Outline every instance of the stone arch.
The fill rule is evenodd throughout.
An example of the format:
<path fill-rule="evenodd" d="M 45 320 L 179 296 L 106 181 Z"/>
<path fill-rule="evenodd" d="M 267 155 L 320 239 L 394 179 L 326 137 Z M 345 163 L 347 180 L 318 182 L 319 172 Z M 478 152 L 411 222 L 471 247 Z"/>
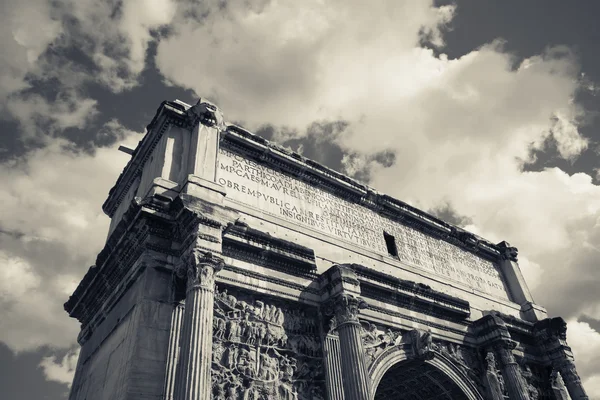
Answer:
<path fill-rule="evenodd" d="M 462 391 L 468 400 L 485 400 L 474 383 L 466 375 L 461 369 L 456 366 L 454 362 L 442 354 L 436 351 L 432 351 L 426 359 L 414 357 L 412 352 L 406 350 L 400 346 L 394 346 L 383 352 L 369 367 L 368 372 L 371 384 L 371 400 L 374 400 L 379 385 L 382 379 L 387 372 L 394 367 L 404 364 L 421 360 L 425 364 L 438 370 L 443 374 Z"/>

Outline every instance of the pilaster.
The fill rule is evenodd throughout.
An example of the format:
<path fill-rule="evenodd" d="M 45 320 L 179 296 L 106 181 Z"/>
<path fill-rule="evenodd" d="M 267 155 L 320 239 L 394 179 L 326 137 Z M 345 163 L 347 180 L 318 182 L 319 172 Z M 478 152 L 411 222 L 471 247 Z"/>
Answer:
<path fill-rule="evenodd" d="M 186 116 L 192 128 L 188 161 L 188 173 L 204 180 L 210 181 L 214 181 L 216 177 L 216 173 L 218 157 L 218 151 L 221 131 L 225 129 L 225 127 L 222 114 L 218 107 L 200 98 L 198 103 L 192 107 L 187 111 Z"/>
<path fill-rule="evenodd" d="M 554 394 L 557 400 L 571 400 L 561 375 L 556 369 L 553 369 L 551 376 L 551 387 Z"/>
<path fill-rule="evenodd" d="M 498 249 L 502 252 L 499 264 L 503 276 L 507 285 L 513 301 L 521 306 L 521 316 L 525 321 L 535 322 L 547 317 L 547 311 L 542 307 L 535 304 L 533 298 L 520 269 L 518 262 L 518 249 L 504 241 L 497 244 Z"/>

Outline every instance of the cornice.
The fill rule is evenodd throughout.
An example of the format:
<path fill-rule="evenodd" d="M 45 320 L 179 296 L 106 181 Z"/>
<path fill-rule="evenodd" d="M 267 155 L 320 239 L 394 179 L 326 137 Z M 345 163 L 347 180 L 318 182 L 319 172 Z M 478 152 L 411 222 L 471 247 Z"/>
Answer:
<path fill-rule="evenodd" d="M 351 268 L 355 271 L 359 279 L 362 290 L 365 296 L 374 298 L 379 301 L 399 306 L 443 318 L 464 319 L 469 317 L 470 313 L 470 305 L 468 301 L 437 291 L 426 285 L 407 280 L 405 280 L 356 264 L 351 264 Z"/>
<path fill-rule="evenodd" d="M 231 223 L 223 230 L 223 241 L 224 247 L 231 251 L 243 253 L 247 256 L 262 260 L 269 264 L 289 266 L 289 270 L 293 273 L 297 271 L 307 274 L 315 273 L 316 269 L 315 255 L 313 250 L 295 243 L 274 237 L 266 233 L 256 229 L 251 228 L 245 224 L 237 222 Z"/>
<path fill-rule="evenodd" d="M 305 158 L 299 154 L 295 153 L 235 125 L 228 125 L 227 130 L 223 132 L 221 138 L 223 146 L 285 173 L 319 188 L 325 190 L 361 205 L 378 213 L 428 234 L 449 242 L 489 260 L 498 261 L 504 252 L 499 246 L 460 228 L 447 223 L 427 213 L 385 194 L 381 194 L 371 188 L 314 161 Z"/>
<path fill-rule="evenodd" d="M 336 194 L 381 214 L 439 238 L 492 261 L 499 261 L 506 250 L 498 244 L 494 244 L 474 234 L 452 225 L 393 197 L 383 194 L 353 179 L 258 136 L 239 126 L 229 123 L 221 135 L 222 144 L 277 169 L 320 188 Z M 161 104 L 147 129 L 147 133 L 140 143 L 112 189 L 103 206 L 104 211 L 111 218 L 137 176 L 141 173 L 143 166 L 169 125 L 188 126 L 190 122 L 186 115 L 186 110 L 191 106 L 179 101 L 166 101 Z"/>

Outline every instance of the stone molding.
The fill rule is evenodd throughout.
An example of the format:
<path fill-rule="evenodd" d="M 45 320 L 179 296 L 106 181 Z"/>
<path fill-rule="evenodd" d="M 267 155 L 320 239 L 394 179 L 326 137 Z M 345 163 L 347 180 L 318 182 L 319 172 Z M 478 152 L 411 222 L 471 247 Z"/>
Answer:
<path fill-rule="evenodd" d="M 498 261 L 503 253 L 500 244 L 495 244 L 443 221 L 427 213 L 389 196 L 382 194 L 346 176 L 298 154 L 287 150 L 256 135 L 236 125 L 223 123 L 222 115 L 216 106 L 201 99 L 198 104 L 192 107 L 179 101 L 164 101 L 159 107 L 154 118 L 147 128 L 148 132 L 132 155 L 131 159 L 119 177 L 103 206 L 106 215 L 112 216 L 124 197 L 135 178 L 140 174 L 145 163 L 169 125 L 183 126 L 187 127 L 193 123 L 201 123 L 219 128 L 223 142 L 253 157 L 277 166 L 289 174 L 346 198 L 391 218 L 402 222 L 424 232 L 449 242 L 492 261 Z"/>
<path fill-rule="evenodd" d="M 292 242 L 277 238 L 261 231 L 250 227 L 246 224 L 237 221 L 234 223 L 229 223 L 223 231 L 223 240 L 224 252 L 230 252 L 234 257 L 239 254 L 242 258 L 261 263 L 268 266 L 270 265 L 277 266 L 290 273 L 316 277 L 315 271 L 317 270 L 314 251 L 311 249 Z"/>

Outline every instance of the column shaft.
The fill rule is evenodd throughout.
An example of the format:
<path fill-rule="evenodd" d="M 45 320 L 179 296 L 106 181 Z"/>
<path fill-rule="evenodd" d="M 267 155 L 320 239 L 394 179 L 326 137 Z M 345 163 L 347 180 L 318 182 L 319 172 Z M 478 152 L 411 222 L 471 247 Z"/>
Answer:
<path fill-rule="evenodd" d="M 329 400 L 344 400 L 344 396 L 343 381 L 341 373 L 342 369 L 341 355 L 340 352 L 340 343 L 338 337 L 331 335 L 326 335 L 324 346 L 325 354 L 326 383 Z"/>
<path fill-rule="evenodd" d="M 357 323 L 346 323 L 338 327 L 338 331 L 340 339 L 340 348 L 342 368 L 342 374 L 345 399 L 350 400 L 370 400 L 369 383 L 365 364 L 364 353 L 360 332 L 360 325 Z"/>
<path fill-rule="evenodd" d="M 213 328 L 214 286 L 215 274 L 222 268 L 223 264 L 222 260 L 202 251 L 194 250 L 187 258 L 185 263 L 178 270 L 180 275 L 187 275 L 187 288 L 182 331 L 181 335 L 179 360 L 176 376 L 175 393 L 175 400 L 201 400 L 210 399 L 212 394 L 211 369 Z"/>
<path fill-rule="evenodd" d="M 194 400 L 209 399 L 211 395 L 211 375 L 212 329 L 214 294 L 213 290 L 199 289 L 193 289 L 187 293 L 183 325 L 182 340 L 180 352 L 181 366 L 177 379 L 177 400 Z"/>
<path fill-rule="evenodd" d="M 575 365 L 572 361 L 568 360 L 568 361 L 562 363 L 559 367 L 560 374 L 561 374 L 568 392 L 572 400 L 588 400 L 589 398 L 585 390 L 582 385 L 581 380 L 576 370 Z"/>
<path fill-rule="evenodd" d="M 530 400 L 528 390 L 528 386 L 512 353 L 510 345 L 504 344 L 495 348 L 499 356 L 503 375 L 510 400 Z"/>
<path fill-rule="evenodd" d="M 184 310 L 183 304 L 178 304 L 173 311 L 171 322 L 171 329 L 169 341 L 165 379 L 165 400 L 173 400 L 174 398 L 175 381 L 176 377 L 176 371 L 179 358 L 179 352 L 181 332 Z"/>

